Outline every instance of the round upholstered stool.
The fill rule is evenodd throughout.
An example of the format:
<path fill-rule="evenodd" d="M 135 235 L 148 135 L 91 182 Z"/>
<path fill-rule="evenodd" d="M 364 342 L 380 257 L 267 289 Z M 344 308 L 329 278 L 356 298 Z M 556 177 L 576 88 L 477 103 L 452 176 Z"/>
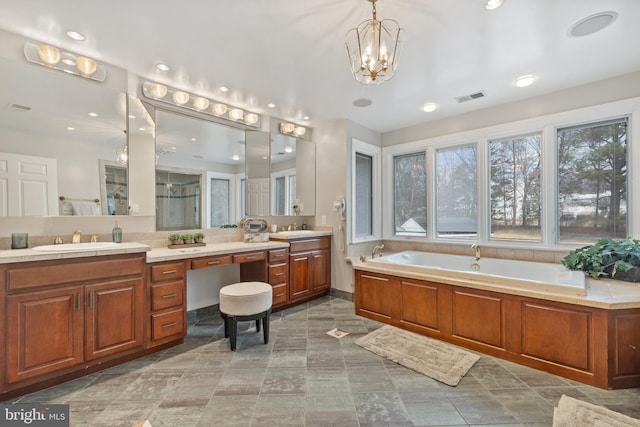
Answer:
<path fill-rule="evenodd" d="M 263 331 L 264 335 L 264 343 L 267 344 L 269 336 L 269 316 L 271 311 L 272 301 L 272 285 L 262 282 L 241 282 L 221 287 L 219 295 L 219 306 L 222 317 L 224 319 L 225 333 L 225 337 L 230 339 L 230 347 L 233 352 L 236 348 L 237 326 L 237 321 L 244 321 L 255 320 L 257 331 L 260 332 L 260 321 L 262 320 Z"/>

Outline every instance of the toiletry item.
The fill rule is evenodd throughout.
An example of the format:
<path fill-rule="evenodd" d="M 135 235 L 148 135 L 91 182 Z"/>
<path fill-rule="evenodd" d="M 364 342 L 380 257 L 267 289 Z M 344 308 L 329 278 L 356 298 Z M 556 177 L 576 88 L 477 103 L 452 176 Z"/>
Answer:
<path fill-rule="evenodd" d="M 112 231 L 112 241 L 116 243 L 121 243 L 122 241 L 122 230 L 118 225 L 117 220 Z"/>
<path fill-rule="evenodd" d="M 11 238 L 11 248 L 14 249 L 23 249 L 28 248 L 28 233 L 12 233 Z"/>
<path fill-rule="evenodd" d="M 302 230 L 307 230 L 307 224 L 305 223 L 303 223 L 301 227 Z"/>
<path fill-rule="evenodd" d="M 271 233 L 276 233 L 277 231 L 278 226 L 276 224 L 272 224 L 274 225 L 271 225 L 270 229 Z"/>

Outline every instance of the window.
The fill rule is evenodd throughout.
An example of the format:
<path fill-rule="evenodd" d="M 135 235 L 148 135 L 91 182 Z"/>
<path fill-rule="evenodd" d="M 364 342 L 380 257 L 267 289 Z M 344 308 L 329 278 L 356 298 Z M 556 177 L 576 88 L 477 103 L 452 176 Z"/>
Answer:
<path fill-rule="evenodd" d="M 532 240 L 541 241 L 541 231 L 541 134 L 523 136 L 489 141 L 490 165 L 490 206 L 491 223 L 490 236 L 494 239 Z"/>
<path fill-rule="evenodd" d="M 436 150 L 436 231 L 438 237 L 475 237 L 477 233 L 477 158 L 475 146 L 468 146 Z"/>
<path fill-rule="evenodd" d="M 395 234 L 403 236 L 427 236 L 426 203 L 426 152 L 393 156 L 394 190 L 394 214 Z"/>
<path fill-rule="evenodd" d="M 219 227 L 231 223 L 230 217 L 231 205 L 231 187 L 229 179 L 211 178 L 209 187 L 210 193 L 210 227 Z"/>
<path fill-rule="evenodd" d="M 365 237 L 373 234 L 373 157 L 362 153 L 356 153 L 355 158 L 355 215 L 356 219 L 355 224 L 355 237 Z"/>
<path fill-rule="evenodd" d="M 201 228 L 200 223 L 200 198 L 201 184 L 200 186 L 201 175 L 159 170 L 156 170 L 156 228 L 158 231 L 163 230 L 170 230 L 193 229 Z"/>
<path fill-rule="evenodd" d="M 286 212 L 286 178 L 283 176 L 275 178 L 275 182 L 273 186 L 274 196 L 274 205 L 272 209 L 273 210 L 272 215 L 287 215 L 290 213 Z"/>
<path fill-rule="evenodd" d="M 352 138 L 351 155 L 351 192 L 350 196 L 352 209 L 347 209 L 350 213 L 350 231 L 351 241 L 363 241 L 380 239 L 382 235 L 381 213 L 382 207 L 380 202 L 381 198 L 381 148 Z M 345 210 L 336 208 L 341 219 L 345 220 Z M 336 201 L 344 201 L 342 195 L 337 195 Z"/>
<path fill-rule="evenodd" d="M 602 237 L 625 238 L 627 233 L 627 118 L 557 129 L 558 180 L 558 206 L 559 238 L 560 242 L 580 242 L 597 240 Z"/>

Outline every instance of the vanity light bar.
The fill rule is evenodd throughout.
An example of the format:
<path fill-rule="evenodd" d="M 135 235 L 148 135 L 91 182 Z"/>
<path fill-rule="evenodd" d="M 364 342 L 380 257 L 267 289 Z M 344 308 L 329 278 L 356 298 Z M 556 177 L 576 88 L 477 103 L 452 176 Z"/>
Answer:
<path fill-rule="evenodd" d="M 306 132 L 306 128 L 295 124 L 286 122 L 282 122 L 279 126 L 279 129 L 281 133 L 293 136 L 297 138 L 303 138 Z"/>
<path fill-rule="evenodd" d="M 38 44 L 31 42 L 25 42 L 24 54 L 27 61 L 49 68 L 101 82 L 105 81 L 107 72 L 105 67 L 92 58 L 66 51 L 52 45 L 42 43 Z"/>
<path fill-rule="evenodd" d="M 260 127 L 260 116 L 255 113 L 246 111 L 242 109 L 184 91 L 172 88 L 162 84 L 146 81 L 142 84 L 142 92 L 145 97 L 172 105 L 177 107 L 184 108 L 201 113 L 228 120 L 241 123 L 258 128 Z"/>

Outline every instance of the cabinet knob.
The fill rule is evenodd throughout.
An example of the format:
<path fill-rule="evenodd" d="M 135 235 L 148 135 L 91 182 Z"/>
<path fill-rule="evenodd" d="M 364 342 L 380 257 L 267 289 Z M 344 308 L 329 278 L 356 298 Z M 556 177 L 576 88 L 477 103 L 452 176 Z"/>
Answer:
<path fill-rule="evenodd" d="M 629 348 L 633 349 L 631 350 L 636 350 L 637 348 L 637 346 L 633 345 L 629 345 Z"/>

